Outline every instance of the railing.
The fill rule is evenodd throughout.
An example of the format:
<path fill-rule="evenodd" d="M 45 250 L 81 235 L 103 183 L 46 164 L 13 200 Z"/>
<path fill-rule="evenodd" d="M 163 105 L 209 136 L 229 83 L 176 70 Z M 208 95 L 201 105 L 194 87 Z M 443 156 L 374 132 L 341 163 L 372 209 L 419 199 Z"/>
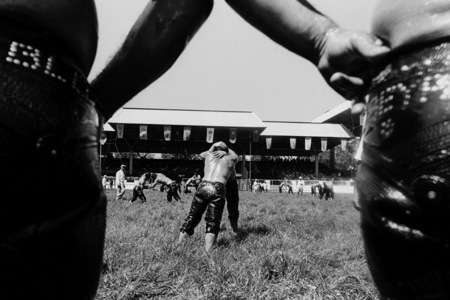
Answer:
<path fill-rule="evenodd" d="M 334 180 L 333 183 L 333 188 L 335 193 L 354 193 L 354 180 Z M 282 180 L 276 179 L 268 179 L 263 181 L 266 183 L 267 191 L 272 193 L 274 192 L 279 193 L 279 187 Z M 252 185 L 249 179 L 238 179 L 238 186 L 240 191 L 252 191 Z M 321 182 L 324 180 L 304 180 L 305 184 L 303 189 L 303 193 L 306 194 L 311 193 L 311 186 L 319 182 Z M 139 177 L 127 177 L 126 189 L 132 189 Z M 291 180 L 292 184 L 293 192 L 296 193 L 298 192 L 299 184 L 299 180 Z M 107 188 L 110 189 L 110 181 L 113 180 L 112 188 L 115 189 L 116 187 L 115 182 L 115 177 L 111 176 L 108 179 Z M 287 187 L 282 187 L 282 193 L 287 193 L 288 191 Z M 184 177 L 183 182 L 185 182 L 189 179 Z M 263 179 L 258 182 L 262 183 Z"/>
<path fill-rule="evenodd" d="M 354 193 L 354 181 L 352 180 L 333 181 L 333 189 L 335 193 Z M 265 181 L 268 192 L 274 192 L 279 193 L 279 187 L 282 180 L 276 179 L 271 179 L 269 180 L 263 180 Z M 239 179 L 238 181 L 239 191 L 252 191 L 253 189 L 249 179 Z M 304 182 L 303 193 L 311 193 L 311 186 L 319 182 L 323 182 L 323 180 L 305 180 Z M 291 180 L 293 192 L 297 194 L 299 187 L 299 180 Z M 283 187 L 282 190 L 283 194 L 288 192 L 288 187 Z M 263 179 L 258 182 L 262 183 Z M 328 180 L 324 182 L 329 182 Z"/>

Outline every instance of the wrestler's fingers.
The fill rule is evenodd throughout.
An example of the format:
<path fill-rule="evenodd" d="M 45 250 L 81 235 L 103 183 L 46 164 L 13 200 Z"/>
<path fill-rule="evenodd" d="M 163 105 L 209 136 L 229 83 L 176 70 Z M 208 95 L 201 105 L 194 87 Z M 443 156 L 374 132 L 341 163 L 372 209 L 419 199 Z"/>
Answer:
<path fill-rule="evenodd" d="M 367 33 L 359 32 L 352 35 L 351 40 L 352 45 L 355 50 L 359 53 L 366 59 L 370 61 L 376 61 L 381 59 L 390 52 L 390 48 L 384 45 L 382 41 L 374 36 Z"/>
<path fill-rule="evenodd" d="M 361 78 L 347 75 L 340 72 L 335 72 L 330 78 L 330 86 L 332 87 L 347 100 L 353 100 L 360 97 L 363 92 L 364 88 L 364 82 Z"/>
<path fill-rule="evenodd" d="M 353 114 L 359 114 L 363 112 L 366 108 L 366 104 L 364 103 L 352 101 L 351 112 Z"/>

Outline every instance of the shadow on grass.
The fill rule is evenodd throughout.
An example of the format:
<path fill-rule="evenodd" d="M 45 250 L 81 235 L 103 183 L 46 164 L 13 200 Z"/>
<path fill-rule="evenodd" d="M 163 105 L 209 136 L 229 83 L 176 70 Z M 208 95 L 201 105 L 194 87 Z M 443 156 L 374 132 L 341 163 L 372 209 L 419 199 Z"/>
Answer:
<path fill-rule="evenodd" d="M 258 224 L 255 226 L 244 226 L 240 228 L 238 233 L 236 234 L 229 234 L 232 236 L 223 238 L 218 241 L 218 246 L 223 246 L 227 247 L 232 241 L 240 243 L 244 242 L 249 236 L 254 235 L 261 236 L 268 235 L 272 231 L 269 227 L 264 224 Z"/>

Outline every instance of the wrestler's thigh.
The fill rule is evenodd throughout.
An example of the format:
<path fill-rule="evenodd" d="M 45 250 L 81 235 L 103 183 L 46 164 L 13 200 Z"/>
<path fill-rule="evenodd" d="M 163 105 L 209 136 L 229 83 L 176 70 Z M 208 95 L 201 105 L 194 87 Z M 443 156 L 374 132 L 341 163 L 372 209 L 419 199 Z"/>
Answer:
<path fill-rule="evenodd" d="M 389 64 L 373 81 L 369 99 L 367 120 L 365 126 L 363 159 L 359 167 L 356 184 L 361 215 L 362 230 L 368 262 L 376 284 L 382 293 L 396 299 L 433 299 L 438 296 L 449 295 L 448 286 L 450 279 L 450 221 L 450 160 L 448 155 L 450 147 L 450 117 L 449 92 L 450 88 L 448 56 L 450 55 L 450 45 L 447 43 L 400 56 Z"/>
<path fill-rule="evenodd" d="M 0 202 L 0 260 L 1 264 L 0 277 L 9 279 L 1 288 L 6 293 L 13 290 L 24 292 L 29 291 L 46 291 L 49 299 L 54 299 L 57 293 L 60 299 L 81 299 L 82 294 L 94 294 L 97 286 L 102 257 L 105 222 L 106 201 L 101 185 L 98 165 L 97 140 L 100 126 L 95 108 L 89 101 L 81 100 L 71 89 L 29 74 L 25 74 L 2 65 L 0 79 L 3 83 L 0 89 L 0 164 L 5 172 L 0 172 L 0 181 L 3 185 L 3 196 Z M 17 193 L 23 190 L 24 181 L 29 188 L 27 193 Z M 19 288 L 25 281 L 27 285 L 26 289 Z"/>
<path fill-rule="evenodd" d="M 217 197 L 217 198 L 212 199 L 208 204 L 205 217 L 205 221 L 210 222 L 220 223 L 224 209 L 226 200 L 224 199 L 226 198 L 221 198 Z"/>

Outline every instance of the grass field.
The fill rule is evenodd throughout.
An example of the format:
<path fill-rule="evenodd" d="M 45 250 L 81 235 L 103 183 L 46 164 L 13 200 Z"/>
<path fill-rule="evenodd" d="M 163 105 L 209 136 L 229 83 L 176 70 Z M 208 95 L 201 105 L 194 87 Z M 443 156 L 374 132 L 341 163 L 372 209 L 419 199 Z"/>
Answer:
<path fill-rule="evenodd" d="M 225 210 L 217 247 L 209 254 L 204 253 L 204 220 L 198 226 L 194 235 L 184 244 L 177 244 L 179 229 L 189 209 L 192 194 L 182 196 L 183 202 L 168 203 L 163 192 L 145 190 L 148 203 L 142 204 L 138 201 L 131 203 L 114 201 L 115 190 L 108 190 L 108 221 L 103 272 L 96 299 L 168 299 L 183 300 L 196 299 L 227 300 L 312 299 L 377 299 L 377 293 L 366 264 L 358 222 L 358 213 L 352 206 L 352 194 L 337 194 L 333 203 L 312 197 L 273 193 L 254 194 L 247 192 L 240 192 L 240 221 L 241 233 L 237 236 L 232 235 Z M 131 191 L 127 191 L 125 197 L 131 197 Z"/>

